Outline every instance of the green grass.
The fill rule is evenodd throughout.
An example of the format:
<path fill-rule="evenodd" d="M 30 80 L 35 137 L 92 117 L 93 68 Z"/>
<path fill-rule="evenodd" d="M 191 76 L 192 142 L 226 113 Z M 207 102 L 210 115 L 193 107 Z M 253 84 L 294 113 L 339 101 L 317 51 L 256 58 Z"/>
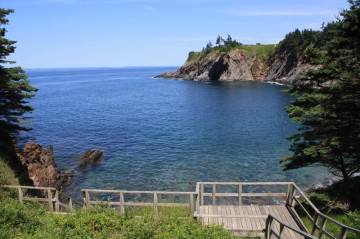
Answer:
<path fill-rule="evenodd" d="M 329 217 L 343 224 L 356 229 L 360 229 L 360 211 L 356 210 L 352 210 L 347 209 L 347 205 L 339 201 L 337 201 L 326 192 L 317 190 L 319 191 L 314 192 L 309 195 L 309 198 L 314 205 L 322 212 Z M 325 230 L 336 238 L 340 238 L 341 231 L 341 227 L 337 224 L 331 221 L 332 220 L 327 220 L 325 226 Z M 303 212 L 300 207 L 297 207 L 297 211 L 299 214 L 307 229 L 311 232 L 313 227 L 312 223 L 308 217 Z M 351 232 L 348 232 L 347 239 L 354 239 L 359 238 L 360 234 L 355 234 Z M 307 204 L 303 202 L 303 204 L 307 210 L 311 215 L 315 215 L 315 211 Z M 315 236 L 319 236 L 319 232 L 318 229 L 315 233 Z M 317 225 L 319 226 L 322 220 L 322 219 L 317 221 Z M 327 236 L 322 238 L 328 238 Z"/>
<path fill-rule="evenodd" d="M 273 53 L 275 49 L 275 45 L 271 44 L 267 45 L 244 45 L 239 48 L 245 51 L 243 52 L 245 52 L 251 56 L 256 56 L 265 60 L 267 60 Z"/>
<path fill-rule="evenodd" d="M 35 203 L 28 203 L 20 204 L 17 200 L 8 198 L 0 201 L 0 238 L 70 238 L 165 238 L 220 238 L 236 238 L 220 226 L 203 226 L 191 218 L 182 219 L 178 217 L 178 210 L 169 211 L 157 217 L 150 214 L 142 218 L 133 217 L 130 213 L 124 214 L 120 214 L 116 211 L 105 207 L 93 207 L 87 211 L 79 210 L 73 214 L 61 215 L 52 215 L 47 213 L 46 209 Z"/>
<path fill-rule="evenodd" d="M 356 229 L 360 229 L 360 213 L 359 211 L 355 211 L 351 212 L 351 211 L 346 213 L 340 214 L 328 214 L 328 216 L 348 226 L 352 227 Z M 341 229 L 338 225 L 328 220 L 326 224 L 325 230 L 337 238 L 339 238 L 340 237 Z M 311 232 L 312 228 L 312 222 L 306 217 L 302 217 L 302 219 L 305 225 L 310 232 Z M 360 234 L 355 234 L 351 232 L 347 232 L 347 239 L 355 239 L 359 238 Z M 318 232 L 314 236 L 318 236 Z M 323 237 L 326 238 L 328 237 Z"/>
<path fill-rule="evenodd" d="M 193 52 L 193 51 L 189 53 L 186 63 L 189 63 L 198 61 L 206 57 L 209 57 L 220 54 L 220 53 L 227 52 L 238 49 L 243 50 L 243 51 L 248 57 L 255 56 L 264 60 L 264 61 L 268 59 L 273 53 L 275 50 L 275 45 L 271 44 L 269 45 L 241 45 L 232 47 L 220 46 L 215 47 L 211 48 L 208 52 L 204 51 L 197 52 Z"/>
<path fill-rule="evenodd" d="M 8 184 L 18 185 L 19 181 L 12 169 L 8 165 L 7 157 L 1 156 L 0 159 L 0 239 L 21 238 L 21 239 L 46 238 L 52 239 L 63 238 L 131 238 L 138 239 L 147 238 L 161 239 L 174 238 L 203 238 L 228 239 L 237 238 L 220 226 L 204 226 L 190 217 L 188 208 L 176 207 L 159 207 L 159 216 L 153 216 L 153 207 L 136 208 L 131 208 L 124 214 L 120 214 L 118 210 L 114 210 L 104 205 L 93 207 L 88 210 L 79 209 L 73 213 L 65 215 L 52 215 L 47 212 L 47 208 L 37 203 L 25 201 L 23 205 L 18 201 L 16 191 L 1 187 Z M 143 217 L 135 217 L 141 215 Z"/>
<path fill-rule="evenodd" d="M 14 195 L 14 191 L 12 190 L 6 189 L 2 187 L 5 185 L 19 185 L 19 181 L 12 169 L 8 166 L 6 156 L 2 155 L 0 155 L 0 198 L 9 196 Z"/>

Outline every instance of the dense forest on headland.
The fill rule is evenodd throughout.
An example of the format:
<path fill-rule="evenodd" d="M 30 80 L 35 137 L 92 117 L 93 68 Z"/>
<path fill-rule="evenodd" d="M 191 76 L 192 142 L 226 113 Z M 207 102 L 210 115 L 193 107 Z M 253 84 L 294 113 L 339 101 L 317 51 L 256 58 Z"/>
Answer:
<path fill-rule="evenodd" d="M 202 61 L 211 55 L 226 54 L 237 50 L 242 53 L 241 58 L 256 56 L 261 58 L 258 67 L 250 72 L 262 71 L 258 75 L 273 73 L 278 76 L 279 71 L 288 72 L 302 64 L 310 65 L 301 72 L 301 81 L 293 85 L 289 92 L 297 97 L 287 109 L 290 118 L 301 125 L 298 132 L 290 138 L 292 155 L 283 158 L 281 162 L 286 170 L 315 165 L 321 165 L 329 168 L 332 173 L 340 178 L 340 181 L 311 195 L 311 198 L 321 210 L 331 213 L 351 226 L 359 227 L 360 205 L 358 194 L 360 187 L 360 61 L 360 0 L 349 0 L 350 8 L 340 12 L 340 16 L 333 22 L 324 25 L 321 31 L 303 30 L 296 30 L 290 33 L 276 46 L 259 44 L 247 47 L 228 36 L 226 40 L 219 36 L 214 44 L 209 42 L 201 52 L 190 52 L 186 64 Z M 155 221 L 150 217 L 138 221 L 130 215 L 119 216 L 111 210 L 99 208 L 85 212 L 80 211 L 68 216 L 52 216 L 35 204 L 21 204 L 12 199 L 15 193 L 0 187 L 0 234 L 2 238 L 32 238 L 36 237 L 49 238 L 85 237 L 158 238 L 182 237 L 190 238 L 231 238 L 231 235 L 217 227 L 203 227 L 190 220 L 174 220 L 167 217 Z M 24 115 L 33 110 L 28 103 L 36 91 L 29 83 L 23 70 L 19 67 L 8 67 L 12 62 L 6 59 L 15 49 L 15 42 L 5 38 L 6 30 L 3 26 L 8 22 L 6 16 L 13 11 L 0 8 L 0 85 L 0 186 L 8 184 L 31 184 L 27 174 L 27 168 L 23 167 L 16 153 L 14 143 L 22 130 L 31 130 L 26 124 Z M 278 64 L 276 70 L 270 68 L 279 61 L 284 64 Z"/>

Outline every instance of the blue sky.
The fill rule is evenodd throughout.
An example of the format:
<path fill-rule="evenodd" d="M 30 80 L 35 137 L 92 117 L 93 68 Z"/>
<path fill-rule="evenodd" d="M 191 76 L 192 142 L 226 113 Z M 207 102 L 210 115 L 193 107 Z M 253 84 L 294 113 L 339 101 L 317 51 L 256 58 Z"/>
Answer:
<path fill-rule="evenodd" d="M 341 9 L 349 8 L 346 0 L 192 0 L 180 0 L 176 1 L 168 0 L 2 0 L 0 7 L 14 9 L 15 13 L 9 16 L 10 23 L 7 27 L 7 38 L 18 41 L 16 52 L 11 58 L 24 68 L 71 67 L 112 67 L 135 66 L 178 66 L 183 64 L 189 51 L 198 51 L 210 40 L 215 41 L 217 34 L 225 37 L 228 33 L 235 39 L 245 44 L 251 44 L 260 43 L 264 44 L 277 43 L 289 32 L 297 28 L 302 29 L 320 29 L 323 22 L 333 21 Z"/>

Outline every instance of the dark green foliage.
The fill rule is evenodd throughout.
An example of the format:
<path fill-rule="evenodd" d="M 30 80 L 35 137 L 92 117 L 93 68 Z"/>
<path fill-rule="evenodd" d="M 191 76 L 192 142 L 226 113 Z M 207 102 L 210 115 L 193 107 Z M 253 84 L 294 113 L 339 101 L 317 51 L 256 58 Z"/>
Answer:
<path fill-rule="evenodd" d="M 186 62 L 188 62 L 196 60 L 200 60 L 207 56 L 208 55 L 213 52 L 228 52 L 234 49 L 240 48 L 243 44 L 238 42 L 235 40 L 229 35 L 228 35 L 226 40 L 225 40 L 220 36 L 217 37 L 216 42 L 214 47 L 212 43 L 210 40 L 207 44 L 200 52 L 195 52 L 191 51 L 189 54 Z"/>
<path fill-rule="evenodd" d="M 284 72 L 290 72 L 293 68 L 297 66 L 299 62 L 304 61 L 309 53 L 313 49 L 312 47 L 316 41 L 319 37 L 320 31 L 306 30 L 301 31 L 297 29 L 295 31 L 288 33 L 285 37 L 276 47 L 275 51 L 269 59 L 269 64 L 271 65 L 273 61 L 280 60 L 285 62 L 285 67 Z"/>
<path fill-rule="evenodd" d="M 291 119 L 302 124 L 299 132 L 291 137 L 292 145 L 290 149 L 294 154 L 281 160 L 286 170 L 312 165 L 320 165 L 328 167 L 331 172 L 347 180 L 356 173 L 360 172 L 360 36 L 360 1 L 350 1 L 350 10 L 341 11 L 341 17 L 336 21 L 325 26 L 320 35 L 316 36 L 313 49 L 308 54 L 307 59 L 313 63 L 322 66 L 318 69 L 307 72 L 309 79 L 308 83 L 296 86 L 289 91 L 298 97 L 287 109 Z"/>
<path fill-rule="evenodd" d="M 9 133 L 15 133 L 21 130 L 29 130 L 29 127 L 24 126 L 24 120 L 23 116 L 24 114 L 33 110 L 33 108 L 27 104 L 29 99 L 33 97 L 36 89 L 30 86 L 24 71 L 19 67 L 7 67 L 8 65 L 16 63 L 6 59 L 9 55 L 15 51 L 15 41 L 12 41 L 5 38 L 6 30 L 3 26 L 8 23 L 7 15 L 13 12 L 13 10 L 8 10 L 0 8 L 0 87 L 0 130 Z"/>
<path fill-rule="evenodd" d="M 217 37 L 216 41 L 215 46 L 209 41 L 205 47 L 199 52 L 195 52 L 193 51 L 189 52 L 188 57 L 186 61 L 187 63 L 195 61 L 199 61 L 203 59 L 208 56 L 211 56 L 217 54 L 229 52 L 233 50 L 238 49 L 243 50 L 244 53 L 250 56 L 255 56 L 265 61 L 271 56 L 274 50 L 274 45 L 263 45 L 259 44 L 255 45 L 244 45 L 238 42 L 229 35 L 225 41 L 221 36 Z"/>
<path fill-rule="evenodd" d="M 301 31 L 297 28 L 296 30 L 287 34 L 284 39 L 280 42 L 276 48 L 275 53 L 284 51 L 288 51 L 293 53 L 294 54 L 303 54 L 307 47 L 308 47 L 316 41 L 320 34 L 320 32 L 319 31 L 309 30 L 306 29 Z"/>
<path fill-rule="evenodd" d="M 351 178 L 345 182 L 337 182 L 323 190 L 322 193 L 324 193 L 328 195 L 333 200 L 348 206 L 350 207 L 350 210 L 360 210 L 360 199 L 357 192 L 360 192 L 360 177 L 354 177 L 352 178 Z"/>

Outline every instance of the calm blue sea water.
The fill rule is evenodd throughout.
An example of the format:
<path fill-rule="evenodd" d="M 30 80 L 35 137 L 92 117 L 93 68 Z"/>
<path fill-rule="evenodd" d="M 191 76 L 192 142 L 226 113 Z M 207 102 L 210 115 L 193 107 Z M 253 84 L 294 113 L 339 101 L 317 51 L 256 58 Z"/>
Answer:
<path fill-rule="evenodd" d="M 279 162 L 281 157 L 289 154 L 289 142 L 285 139 L 295 132 L 297 126 L 289 120 L 284 108 L 292 98 L 280 91 L 285 87 L 262 83 L 250 82 L 224 83 L 210 83 L 151 78 L 159 74 L 176 68 L 112 68 L 80 69 L 31 69 L 27 70 L 31 83 L 40 90 L 30 104 L 36 107 L 31 121 L 34 128 L 31 134 L 37 141 L 45 146 L 54 145 L 56 162 L 60 168 L 70 168 L 76 171 L 75 181 L 67 190 L 70 194 L 82 188 L 110 188 L 134 190 L 193 190 L 197 181 L 295 181 L 303 186 L 311 185 L 317 180 L 325 176 L 325 171 L 317 168 L 287 172 L 283 172 Z M 90 147 L 105 151 L 104 162 L 83 170 L 79 170 L 76 156 Z"/>

